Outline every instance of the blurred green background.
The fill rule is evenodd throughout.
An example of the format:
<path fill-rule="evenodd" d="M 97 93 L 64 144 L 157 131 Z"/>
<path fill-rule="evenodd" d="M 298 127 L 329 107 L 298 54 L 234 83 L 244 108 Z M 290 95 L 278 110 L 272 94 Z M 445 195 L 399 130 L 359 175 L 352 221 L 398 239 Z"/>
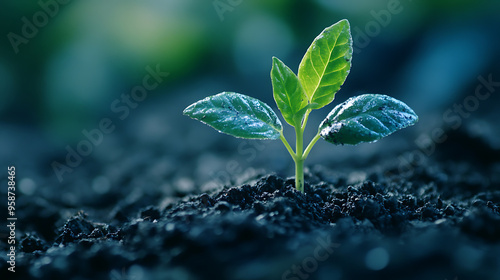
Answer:
<path fill-rule="evenodd" d="M 0 5 L 0 32 L 3 36 L 0 47 L 0 114 L 2 122 L 31 126 L 41 130 L 51 141 L 65 143 L 81 139 L 82 128 L 95 126 L 99 119 L 110 114 L 110 103 L 140 83 L 146 73 L 145 67 L 159 65 L 162 70 L 171 74 L 144 102 L 154 102 L 159 98 L 175 94 L 191 94 L 184 88 L 199 81 L 223 79 L 227 84 L 207 83 L 206 96 L 224 90 L 233 90 L 272 102 L 270 76 L 271 56 L 277 56 L 296 72 L 301 58 L 310 43 L 321 30 L 343 18 L 349 19 L 358 52 L 354 54 L 352 69 L 339 102 L 360 91 L 384 93 L 401 98 L 422 113 L 450 104 L 473 89 L 478 75 L 497 73 L 499 59 L 500 1 L 474 0 L 403 0 L 302 1 L 226 0 L 192 0 L 96 1 L 42 0 L 38 1 L 3 1 Z M 229 83 L 233 88 L 224 88 Z"/>

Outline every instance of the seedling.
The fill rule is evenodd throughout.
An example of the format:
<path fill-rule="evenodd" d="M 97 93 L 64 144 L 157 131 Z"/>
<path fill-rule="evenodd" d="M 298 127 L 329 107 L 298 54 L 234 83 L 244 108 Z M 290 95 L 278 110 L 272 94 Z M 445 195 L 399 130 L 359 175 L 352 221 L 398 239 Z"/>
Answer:
<path fill-rule="evenodd" d="M 203 99 L 187 107 L 183 113 L 208 125 L 219 131 L 236 137 L 250 139 L 281 139 L 295 163 L 295 185 L 298 191 L 304 192 L 304 162 L 314 145 L 320 138 L 337 145 L 355 145 L 366 142 L 374 142 L 398 130 L 414 124 L 418 121 L 418 115 L 404 103 L 389 96 L 377 94 L 364 94 L 351 98 L 335 107 L 321 123 L 315 136 L 304 149 L 303 136 L 310 113 L 331 103 L 350 71 L 352 55 L 352 41 L 349 22 L 344 19 L 323 30 L 314 40 L 300 63 L 297 75 L 279 59 L 274 56 L 271 74 L 274 99 L 285 121 L 295 129 L 296 143 L 294 151 L 284 136 L 282 124 L 275 112 L 265 103 L 259 100 L 242 94 L 231 92 L 224 92 Z"/>

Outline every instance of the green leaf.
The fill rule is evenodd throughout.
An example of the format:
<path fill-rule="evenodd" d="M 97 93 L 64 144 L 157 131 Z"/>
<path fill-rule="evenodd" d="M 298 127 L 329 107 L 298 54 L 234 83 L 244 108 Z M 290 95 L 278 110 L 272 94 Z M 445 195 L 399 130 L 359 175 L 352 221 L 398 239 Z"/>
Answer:
<path fill-rule="evenodd" d="M 183 111 L 183 114 L 200 121 L 214 128 L 220 132 L 228 134 L 235 137 L 251 139 L 278 139 L 282 130 L 282 125 L 275 113 L 267 104 L 257 99 L 241 94 L 230 92 L 221 92 L 223 93 L 208 97 L 192 104 Z"/>
<path fill-rule="evenodd" d="M 271 72 L 271 77 L 273 89 L 273 95 L 277 105 L 284 118 L 291 126 L 299 126 L 306 111 L 299 113 L 302 109 L 308 105 L 308 100 L 300 82 L 297 77 L 290 68 L 285 65 L 282 61 L 275 57 L 273 57 L 273 64 Z"/>
<path fill-rule="evenodd" d="M 365 142 L 374 142 L 398 130 L 414 124 L 418 121 L 418 117 L 412 109 L 402 102 L 389 96 L 376 94 L 366 94 L 351 98 L 334 108 L 320 125 L 319 129 L 321 137 L 334 144 L 344 144 L 355 145 Z"/>
<path fill-rule="evenodd" d="M 331 103 L 348 75 L 351 67 L 352 51 L 352 40 L 349 22 L 344 19 L 325 29 L 316 37 L 304 56 L 299 66 L 298 76 L 307 95 L 310 103 L 314 102 L 319 104 L 321 108 Z"/>

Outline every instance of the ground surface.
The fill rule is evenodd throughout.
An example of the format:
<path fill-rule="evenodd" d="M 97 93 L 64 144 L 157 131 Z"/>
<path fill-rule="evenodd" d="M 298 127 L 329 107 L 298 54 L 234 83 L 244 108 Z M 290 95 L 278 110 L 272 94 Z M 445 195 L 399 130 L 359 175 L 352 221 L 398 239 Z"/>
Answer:
<path fill-rule="evenodd" d="M 306 194 L 294 191 L 290 160 L 275 154 L 286 155 L 284 149 L 259 142 L 240 142 L 187 120 L 177 125 L 153 118 L 154 107 L 143 111 L 132 121 L 112 135 L 61 182 L 56 181 L 50 162 L 64 160 L 65 150 L 55 153 L 42 143 L 35 147 L 29 143 L 38 135 L 32 128 L 9 127 L 10 138 L 1 137 L 4 159 L 9 159 L 16 144 L 26 147 L 24 151 L 17 150 L 17 158 L 4 166 L 15 163 L 17 172 L 17 237 L 16 274 L 7 273 L 7 230 L 2 229 L 0 273 L 2 279 L 334 279 L 500 279 L 500 153 L 491 143 L 492 135 L 477 136 L 464 126 L 457 130 L 447 130 L 447 144 L 436 146 L 431 156 L 422 157 L 422 150 L 399 144 L 409 142 L 405 139 L 374 146 L 376 157 L 364 146 L 359 147 L 367 156 L 340 157 L 344 164 L 328 160 L 329 155 L 322 152 L 327 146 L 318 145 L 306 172 Z M 207 135 L 201 143 L 189 126 Z M 167 136 L 173 132 L 179 133 L 179 139 Z M 6 211 L 2 210 L 1 217 L 5 221 Z"/>

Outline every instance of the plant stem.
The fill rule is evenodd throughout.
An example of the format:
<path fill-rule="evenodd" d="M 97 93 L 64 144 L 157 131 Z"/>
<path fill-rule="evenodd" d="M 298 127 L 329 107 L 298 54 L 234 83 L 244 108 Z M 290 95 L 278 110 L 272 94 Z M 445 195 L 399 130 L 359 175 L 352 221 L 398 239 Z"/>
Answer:
<path fill-rule="evenodd" d="M 280 133 L 280 138 L 283 143 L 292 157 L 294 161 L 295 165 L 295 185 L 297 190 L 304 193 L 304 162 L 315 143 L 319 140 L 320 136 L 318 132 L 308 145 L 304 152 L 303 143 L 303 135 L 308 118 L 309 114 L 311 111 L 309 108 L 306 112 L 302 123 L 295 126 L 296 140 L 296 148 L 294 152 L 288 142 L 284 136 L 282 130 Z"/>
<path fill-rule="evenodd" d="M 295 160 L 295 181 L 296 189 L 301 192 L 304 193 L 304 174 L 303 170 L 304 164 L 304 159 L 299 159 Z"/>
<path fill-rule="evenodd" d="M 295 152 L 296 156 L 294 160 L 295 162 L 295 183 L 296 189 L 302 192 L 304 192 L 304 174 L 303 169 L 304 165 L 303 148 L 303 130 L 301 126 L 299 126 L 295 128 L 296 136 L 296 148 Z"/>
<path fill-rule="evenodd" d="M 303 159 L 305 160 L 307 158 L 310 151 L 315 144 L 321 137 L 319 133 L 320 132 L 318 132 L 308 145 L 305 150 L 302 156 Z"/>
<path fill-rule="evenodd" d="M 295 160 L 297 156 L 293 151 L 291 147 L 286 139 L 283 134 L 283 132 L 281 132 L 280 135 L 280 139 L 284 144 L 288 151 L 292 157 L 294 161 L 295 161 Z"/>

